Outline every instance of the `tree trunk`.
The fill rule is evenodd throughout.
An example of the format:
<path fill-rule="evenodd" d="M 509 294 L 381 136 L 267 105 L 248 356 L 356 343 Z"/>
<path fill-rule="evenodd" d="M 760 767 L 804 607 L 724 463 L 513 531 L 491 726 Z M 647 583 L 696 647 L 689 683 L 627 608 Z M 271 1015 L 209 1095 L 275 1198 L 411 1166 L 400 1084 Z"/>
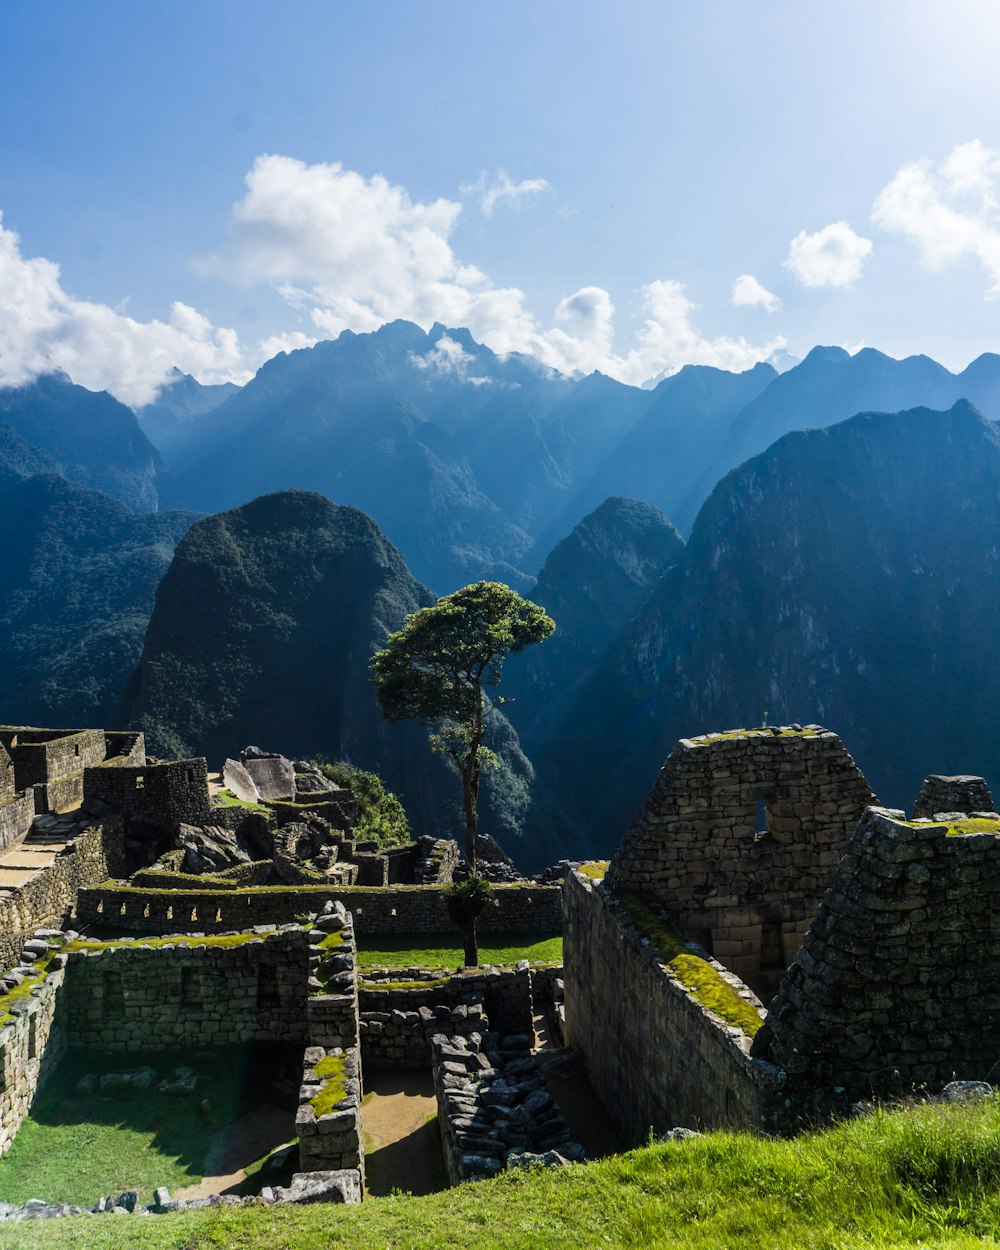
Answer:
<path fill-rule="evenodd" d="M 465 951 L 465 967 L 472 968 L 478 968 L 478 947 L 476 931 L 476 918 L 474 917 L 466 922 L 464 939 Z"/>
<path fill-rule="evenodd" d="M 478 875 L 477 864 L 476 842 L 478 819 L 477 805 L 480 775 L 480 768 L 478 758 L 478 743 L 474 738 L 462 770 L 463 788 L 463 803 L 466 825 L 465 846 L 467 862 L 472 876 Z"/>

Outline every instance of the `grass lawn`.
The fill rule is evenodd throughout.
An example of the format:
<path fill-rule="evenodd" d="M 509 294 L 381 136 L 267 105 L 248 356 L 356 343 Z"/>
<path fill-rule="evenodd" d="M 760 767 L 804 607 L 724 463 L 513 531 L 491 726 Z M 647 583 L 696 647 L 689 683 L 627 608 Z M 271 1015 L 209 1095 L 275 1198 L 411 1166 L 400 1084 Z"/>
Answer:
<path fill-rule="evenodd" d="M 97 1217 L 0 1226 L 0 1246 L 28 1250 L 363 1250 L 540 1250 L 610 1250 L 675 1248 L 681 1250 L 884 1250 L 888 1247 L 959 1250 L 996 1244 L 1000 1220 L 1000 1101 L 967 1106 L 938 1106 L 877 1115 L 792 1141 L 768 1141 L 742 1134 L 714 1133 L 684 1142 L 656 1145 L 594 1163 L 552 1171 L 518 1173 L 422 1197 L 388 1197 L 345 1208 L 317 1206 L 204 1210 L 183 1215 L 134 1219 Z"/>
<path fill-rule="evenodd" d="M 219 1132 L 259 1102 L 277 1073 L 269 1070 L 276 1060 L 251 1047 L 233 1047 L 200 1060 L 183 1053 L 147 1055 L 121 1054 L 108 1057 L 69 1054 L 37 1097 L 9 1152 L 0 1159 L 0 1201 L 20 1204 L 32 1197 L 90 1207 L 102 1196 L 136 1188 L 148 1202 L 155 1187 L 181 1188 L 212 1174 Z M 77 1080 L 89 1073 L 137 1068 L 148 1062 L 164 1077 L 180 1065 L 189 1065 L 212 1079 L 210 1084 L 184 1095 L 161 1093 L 155 1087 L 106 1095 L 76 1093 Z"/>
<path fill-rule="evenodd" d="M 456 934 L 455 944 L 442 945 L 441 934 L 371 935 L 357 937 L 357 966 L 361 968 L 382 967 L 394 968 L 427 967 L 453 969 L 464 964 L 464 947 Z M 564 941 L 560 935 L 530 934 L 526 935 L 485 935 L 479 945 L 480 964 L 509 964 L 525 959 L 534 962 L 562 963 Z"/>

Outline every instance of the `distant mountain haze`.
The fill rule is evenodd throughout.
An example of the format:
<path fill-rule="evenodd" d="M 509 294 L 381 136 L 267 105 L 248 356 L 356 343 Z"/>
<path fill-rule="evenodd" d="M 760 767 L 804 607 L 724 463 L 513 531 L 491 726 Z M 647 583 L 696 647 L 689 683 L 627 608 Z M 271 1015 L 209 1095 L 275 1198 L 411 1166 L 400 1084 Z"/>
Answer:
<path fill-rule="evenodd" d="M 862 414 L 824 430 L 792 433 L 726 476 L 702 507 L 682 559 L 667 570 L 600 666 L 579 683 L 543 748 L 531 746 L 541 786 L 550 786 L 597 851 L 611 849 L 674 740 L 682 736 L 762 723 L 821 722 L 840 734 L 884 802 L 909 807 L 925 773 L 970 771 L 1000 780 L 1000 684 L 994 623 L 1000 610 L 1000 430 L 963 400 L 944 413 L 921 408 L 895 414 Z"/>
<path fill-rule="evenodd" d="M 0 422 L 15 431 L 26 443 L 46 454 L 46 468 L 56 467 L 69 480 L 106 493 L 137 510 L 154 511 L 159 503 L 158 480 L 162 465 L 159 454 L 143 433 L 132 410 L 105 392 L 95 393 L 74 384 L 63 374 L 45 374 L 26 387 L 0 389 Z"/>
<path fill-rule="evenodd" d="M 138 660 L 157 586 L 168 566 L 175 546 L 196 515 L 182 512 L 135 513 L 118 501 L 50 474 L 25 479 L 0 495 L 0 649 L 0 719 L 3 723 L 110 726 L 125 682 Z"/>

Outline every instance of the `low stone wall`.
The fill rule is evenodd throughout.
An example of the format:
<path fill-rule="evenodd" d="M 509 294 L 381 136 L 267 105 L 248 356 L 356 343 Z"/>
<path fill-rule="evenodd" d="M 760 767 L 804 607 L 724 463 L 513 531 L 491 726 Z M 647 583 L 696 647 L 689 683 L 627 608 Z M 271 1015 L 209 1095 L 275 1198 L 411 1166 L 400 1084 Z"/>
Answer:
<path fill-rule="evenodd" d="M 16 960 L 24 940 L 38 928 L 58 923 L 69 913 L 79 890 L 95 884 L 123 868 L 123 856 L 120 831 L 113 827 L 95 825 L 78 834 L 56 857 L 53 863 L 24 884 L 0 896 L 0 967 L 10 967 Z"/>
<path fill-rule="evenodd" d="M 994 803 L 989 786 L 984 778 L 972 775 L 943 776 L 931 775 L 924 779 L 913 810 L 914 818 L 925 818 L 932 819 L 940 813 L 963 812 L 994 812 Z"/>
<path fill-rule="evenodd" d="M 125 766 L 110 763 L 86 768 L 84 774 L 84 807 L 97 816 L 112 814 L 131 824 L 130 835 L 134 836 L 136 828 L 146 824 L 168 830 L 180 822 L 201 825 L 211 825 L 213 810 L 209 801 L 206 761 L 201 757 L 187 760 Z"/>
<path fill-rule="evenodd" d="M 6 1153 L 27 1115 L 37 1090 L 54 1070 L 67 1046 L 66 1016 L 61 1011 L 65 974 L 63 957 L 55 956 L 51 970 L 31 990 L 29 996 L 7 1002 L 0 1001 L 3 1022 L 0 1026 L 0 1153 Z M 19 980 L 22 985 L 29 984 L 33 976 L 32 963 L 46 943 L 43 938 L 30 943 L 25 962 L 10 970 L 6 978 L 7 986 Z"/>
<path fill-rule="evenodd" d="M 467 1038 L 488 1028 L 488 1021 L 480 1004 L 458 1004 L 437 1003 L 403 1008 L 378 1007 L 362 1011 L 360 1019 L 361 1053 L 364 1066 L 372 1070 L 425 1069 L 431 1066 L 432 1042 L 436 1035 L 444 1034 L 451 1038 Z M 436 996 L 430 992 L 431 1001 Z"/>
<path fill-rule="evenodd" d="M 233 935 L 232 945 L 198 944 L 196 939 L 154 949 L 138 940 L 68 952 L 66 1029 L 70 1046 L 132 1051 L 164 1047 L 227 1045 L 247 1041 L 306 1041 L 306 989 L 309 950 L 305 931 L 298 925 L 269 933 Z"/>
<path fill-rule="evenodd" d="M 340 1048 L 307 1047 L 305 1054 L 305 1068 L 296 1123 L 301 1167 L 308 1171 L 355 1169 L 364 1177 L 364 1158 L 361 1119 L 361 1074 L 356 1051 L 344 1051 Z M 331 1083 L 337 1083 L 339 1096 L 328 1108 L 323 1102 Z"/>
<path fill-rule="evenodd" d="M 359 1043 L 359 1012 L 357 982 L 355 974 L 356 946 L 352 916 L 339 904 L 328 904 L 316 918 L 310 934 L 308 996 L 306 1008 L 309 1040 L 311 1045 L 326 1048 L 339 1048 L 345 1051 L 356 1051 Z"/>
<path fill-rule="evenodd" d="M 459 933 L 448 916 L 442 888 L 433 886 L 397 886 L 380 889 L 336 886 L 260 887 L 239 890 L 186 890 L 156 891 L 116 885 L 82 889 L 77 895 L 76 914 L 80 922 L 150 933 L 239 931 L 260 924 L 283 924 L 320 909 L 326 901 L 340 901 L 353 915 L 357 934 L 401 933 Z M 503 885 L 494 887 L 491 902 L 476 925 L 480 933 L 558 933 L 562 931 L 562 898 L 559 886 Z"/>
<path fill-rule="evenodd" d="M 531 1053 L 529 1035 L 503 1037 L 493 1032 L 466 1038 L 449 1037 L 439 1033 L 433 1040 L 432 1065 L 446 1169 L 451 1186 L 496 1175 L 510 1166 L 531 1162 L 553 1163 L 584 1159 L 581 1146 L 572 1140 L 568 1126 L 545 1087 L 545 1082 Z"/>
<path fill-rule="evenodd" d="M 489 1027 L 506 1034 L 533 1033 L 533 1011 L 530 967 L 525 962 L 515 967 L 464 969 L 449 975 L 436 970 L 420 969 L 365 971 L 359 981 L 359 1005 L 362 1021 L 384 1025 L 381 1030 L 363 1032 L 365 1050 L 390 1066 L 412 1066 L 390 1062 L 394 1057 L 420 1060 L 420 1067 L 430 1062 L 430 1039 L 434 1034 L 449 1031 L 443 1027 L 434 1028 L 430 1017 L 458 1010 L 458 1021 L 468 1020 L 470 1014 L 480 1017 L 480 1028 Z M 406 1055 L 394 1056 L 392 1043 L 384 1026 L 391 1023 L 401 1024 L 400 1016 L 405 1016 L 417 1031 L 406 1043 Z M 457 1030 L 465 1034 L 471 1031 L 467 1026 Z M 481 1020 L 483 1012 L 489 1022 L 488 1026 Z"/>
<path fill-rule="evenodd" d="M 677 1126 L 751 1128 L 767 1121 L 773 1096 L 784 1075 L 767 1063 L 750 1058 L 751 1038 L 739 1028 L 725 1023 L 685 989 L 630 921 L 621 904 L 601 885 L 577 872 L 569 872 L 563 885 L 566 926 L 564 943 L 565 1043 L 584 1052 L 593 1086 L 628 1146 L 645 1143 L 650 1130 L 659 1135 Z M 757 1002 L 738 979 L 712 960 L 718 975 L 750 1001 Z"/>

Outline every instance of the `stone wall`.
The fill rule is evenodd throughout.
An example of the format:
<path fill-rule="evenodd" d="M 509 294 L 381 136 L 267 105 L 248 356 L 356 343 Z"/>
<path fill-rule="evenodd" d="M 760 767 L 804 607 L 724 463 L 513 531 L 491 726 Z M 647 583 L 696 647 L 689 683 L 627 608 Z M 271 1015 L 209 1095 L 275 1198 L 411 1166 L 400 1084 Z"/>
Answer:
<path fill-rule="evenodd" d="M 634 891 L 654 899 L 666 910 L 674 924 L 767 997 L 797 949 L 864 808 L 875 799 L 870 788 L 836 734 L 812 726 L 738 731 L 679 741 L 663 766 L 650 795 L 636 817 L 610 867 L 606 881 L 613 890 Z"/>
<path fill-rule="evenodd" d="M 29 997 L 3 1003 L 0 1030 L 0 1153 L 6 1153 L 27 1115 L 37 1090 L 55 1069 L 67 1045 L 64 1013 L 60 1011 L 65 975 L 62 960 L 57 957 L 51 971 L 32 988 Z M 7 975 L 12 978 L 31 976 L 31 960 L 36 957 L 32 952 L 28 963 L 21 965 Z"/>
<path fill-rule="evenodd" d="M 317 912 L 326 901 L 340 901 L 352 912 L 357 934 L 399 933 L 459 933 L 447 914 L 443 890 L 433 886 L 399 886 L 380 889 L 335 886 L 253 887 L 237 891 L 224 889 L 158 891 L 120 886 L 103 886 L 79 890 L 75 911 L 80 922 L 150 933 L 239 931 L 260 924 L 286 924 L 302 914 Z M 477 924 L 480 934 L 507 933 L 558 933 L 562 931 L 561 891 L 559 886 L 516 885 L 493 887 L 492 900 Z"/>
<path fill-rule="evenodd" d="M 67 1028 L 69 1045 L 133 1051 L 164 1047 L 228 1045 L 248 1041 L 306 1041 L 306 981 L 308 973 L 308 942 L 300 925 L 268 933 L 233 936 L 233 945 L 199 945 L 196 938 L 156 949 L 131 940 L 109 948 L 69 952 L 67 982 Z"/>
<path fill-rule="evenodd" d="M 568 1126 L 549 1093 L 530 1049 L 530 1035 L 501 1037 L 496 1031 L 462 1038 L 439 1034 L 433 1038 L 432 1066 L 446 1169 L 451 1185 L 488 1178 L 518 1164 L 566 1162 L 585 1158 L 582 1148 L 572 1140 Z"/>
<path fill-rule="evenodd" d="M 751 1038 L 739 1028 L 726 1023 L 695 999 L 658 957 L 653 947 L 631 922 L 622 905 L 601 884 L 573 871 L 564 880 L 565 935 L 564 939 L 565 1043 L 584 1052 L 593 1086 L 628 1146 L 644 1144 L 650 1130 L 659 1134 L 679 1125 L 691 1128 L 753 1128 L 769 1116 L 772 1096 L 783 1075 L 750 1055 Z M 756 1002 L 747 987 L 713 960 L 714 972 L 752 1005 Z"/>
<path fill-rule="evenodd" d="M 940 813 L 963 812 L 992 812 L 994 808 L 993 799 L 988 785 L 984 778 L 969 775 L 951 776 L 931 775 L 924 780 L 913 810 L 914 817 L 932 819 Z"/>
<path fill-rule="evenodd" d="M 171 829 L 180 823 L 203 825 L 212 824 L 213 810 L 209 800 L 207 780 L 207 765 L 204 757 L 166 763 L 123 766 L 113 763 L 87 768 L 84 773 L 84 805 L 86 810 L 100 816 L 112 814 L 129 823 L 130 837 L 136 828 L 146 824 L 159 829 Z"/>
<path fill-rule="evenodd" d="M 10 967 L 17 958 L 23 941 L 39 927 L 60 922 L 69 913 L 80 890 L 97 883 L 122 870 L 123 857 L 120 833 L 113 828 L 96 825 L 86 828 L 71 839 L 50 866 L 40 871 L 23 885 L 0 894 L 0 967 Z"/>
<path fill-rule="evenodd" d="M 8 804 L 14 800 L 16 792 L 15 776 L 13 763 L 4 745 L 0 741 L 0 806 Z"/>
<path fill-rule="evenodd" d="M 0 741 L 7 750 L 14 763 L 16 788 L 21 791 L 36 785 L 49 785 L 81 774 L 86 768 L 101 763 L 106 757 L 106 744 L 104 731 L 95 729 L 79 730 L 43 730 L 26 727 L 0 726 Z"/>
<path fill-rule="evenodd" d="M 467 969 L 443 976 L 439 970 L 409 969 L 374 972 L 366 970 L 358 986 L 363 1061 L 379 1068 L 422 1068 L 430 1065 L 432 1037 L 440 1033 L 465 1037 L 489 1027 L 505 1034 L 533 1034 L 532 972 L 526 962 L 516 967 Z"/>
<path fill-rule="evenodd" d="M 753 1050 L 788 1072 L 780 1118 L 772 1126 L 787 1131 L 843 1113 L 859 1100 L 910 1092 L 914 1086 L 935 1089 L 955 1078 L 996 1081 L 1000 1065 L 1000 932 L 996 920 L 1000 896 L 1000 818 L 953 824 L 903 822 L 900 813 L 871 808 L 859 826 L 802 947 L 773 1002 L 767 1024 L 757 1038 Z"/>
<path fill-rule="evenodd" d="M 0 850 L 4 850 L 24 838 L 30 829 L 35 815 L 35 803 L 32 791 L 18 796 L 0 807 Z"/>

